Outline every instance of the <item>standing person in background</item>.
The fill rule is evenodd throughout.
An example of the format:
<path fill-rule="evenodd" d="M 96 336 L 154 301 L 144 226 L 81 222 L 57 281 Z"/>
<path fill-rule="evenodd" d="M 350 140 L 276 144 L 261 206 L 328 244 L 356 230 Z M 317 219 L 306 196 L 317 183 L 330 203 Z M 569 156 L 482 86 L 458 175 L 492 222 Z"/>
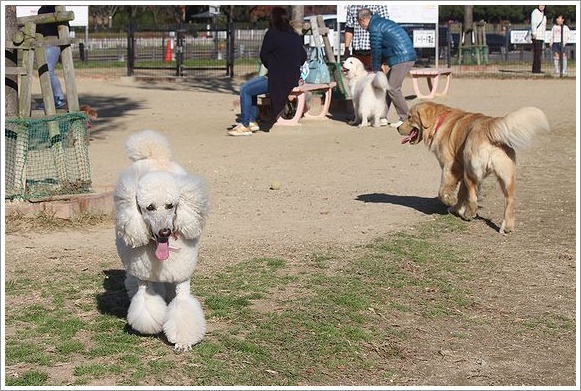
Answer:
<path fill-rule="evenodd" d="M 532 73 L 541 73 L 541 62 L 544 45 L 546 26 L 547 19 L 545 13 L 546 9 L 546 5 L 539 5 L 531 12 L 531 34 L 533 46 L 533 56 Z"/>
<path fill-rule="evenodd" d="M 565 23 L 565 17 L 560 12 L 555 19 L 555 23 L 552 27 L 551 32 L 549 45 L 553 55 L 554 67 L 556 75 L 560 73 L 560 62 L 561 52 L 563 56 L 562 61 L 562 74 L 566 74 L 567 68 L 567 55 L 565 47 L 570 40 L 570 35 L 571 35 L 569 27 Z"/>
<path fill-rule="evenodd" d="M 388 82 L 390 87 L 387 91 L 386 101 L 388 111 L 392 101 L 396 109 L 399 119 L 395 122 L 388 124 L 392 127 L 397 128 L 408 119 L 408 106 L 402 91 L 402 87 L 404 79 L 415 63 L 416 57 L 416 53 L 413 44 L 406 31 L 400 26 L 392 20 L 386 19 L 377 14 L 373 14 L 369 9 L 364 8 L 358 11 L 357 19 L 362 28 L 368 31 L 370 40 L 372 71 L 378 71 L 382 70 L 382 63 L 386 63 L 389 68 L 387 74 Z"/>
<path fill-rule="evenodd" d="M 389 19 L 389 14 L 387 6 L 383 5 L 348 5 L 347 9 L 345 31 L 345 48 L 343 56 L 345 58 L 352 56 L 361 60 L 367 70 L 371 70 L 371 52 L 368 32 L 360 26 L 357 20 L 357 14 L 360 9 L 364 8 L 368 9 L 375 14 L 377 14 L 386 19 Z M 351 51 L 349 50 L 352 45 Z"/>
<path fill-rule="evenodd" d="M 258 95 L 269 92 L 271 104 L 271 119 L 274 123 L 280 115 L 286 104 L 288 96 L 292 89 L 298 85 L 301 74 L 301 67 L 308 57 L 303 45 L 303 38 L 291 27 L 289 14 L 286 8 L 278 6 L 272 9 L 268 28 L 263 39 L 260 51 L 260 61 L 268 71 L 268 76 L 258 76 L 244 83 L 240 89 L 240 104 L 241 108 L 240 123 L 227 133 L 231 136 L 245 136 L 252 135 L 253 131 L 260 130 L 257 123 L 258 109 L 256 101 Z"/>
<path fill-rule="evenodd" d="M 55 108 L 59 109 L 65 107 L 67 103 L 66 102 L 59 78 L 56 74 L 55 69 L 61 54 L 61 50 L 59 46 L 47 46 L 45 49 L 47 65 L 55 104 Z M 70 27 L 68 22 L 60 22 L 56 23 L 37 24 L 36 32 L 46 37 L 54 37 L 58 38 L 58 26 L 63 25 Z M 38 14 L 55 13 L 56 10 L 54 5 L 43 5 L 38 9 Z M 44 102 L 35 107 L 39 110 L 45 110 Z"/>

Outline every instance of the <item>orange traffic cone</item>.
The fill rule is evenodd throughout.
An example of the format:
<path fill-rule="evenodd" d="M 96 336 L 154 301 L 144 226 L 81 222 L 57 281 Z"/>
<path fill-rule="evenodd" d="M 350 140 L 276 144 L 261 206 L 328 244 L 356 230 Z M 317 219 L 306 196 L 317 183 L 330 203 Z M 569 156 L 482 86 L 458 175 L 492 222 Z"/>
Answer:
<path fill-rule="evenodd" d="M 165 53 L 165 59 L 164 59 L 166 63 L 170 63 L 172 60 L 172 53 L 171 44 L 171 40 L 168 39 Z"/>

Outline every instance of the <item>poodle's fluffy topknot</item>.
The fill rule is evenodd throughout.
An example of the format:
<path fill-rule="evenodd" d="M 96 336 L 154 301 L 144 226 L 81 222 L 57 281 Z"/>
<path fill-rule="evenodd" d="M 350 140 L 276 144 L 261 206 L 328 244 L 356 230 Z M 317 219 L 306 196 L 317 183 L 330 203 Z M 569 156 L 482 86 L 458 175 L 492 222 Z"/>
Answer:
<path fill-rule="evenodd" d="M 159 160 L 170 160 L 172 155 L 169 141 L 164 136 L 153 130 L 143 130 L 132 135 L 128 138 L 125 144 L 125 149 L 130 160 L 135 161 L 151 158 Z"/>

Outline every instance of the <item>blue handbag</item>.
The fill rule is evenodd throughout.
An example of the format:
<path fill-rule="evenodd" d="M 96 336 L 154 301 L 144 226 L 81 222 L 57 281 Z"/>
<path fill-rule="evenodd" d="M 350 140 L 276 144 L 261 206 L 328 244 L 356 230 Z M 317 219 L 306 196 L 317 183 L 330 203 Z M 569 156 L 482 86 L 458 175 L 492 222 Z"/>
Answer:
<path fill-rule="evenodd" d="M 315 47 L 311 53 L 309 61 L 309 71 L 307 76 L 305 80 L 306 83 L 316 84 L 325 83 L 329 83 L 331 80 L 329 69 L 324 58 L 323 49 L 320 47 Z"/>

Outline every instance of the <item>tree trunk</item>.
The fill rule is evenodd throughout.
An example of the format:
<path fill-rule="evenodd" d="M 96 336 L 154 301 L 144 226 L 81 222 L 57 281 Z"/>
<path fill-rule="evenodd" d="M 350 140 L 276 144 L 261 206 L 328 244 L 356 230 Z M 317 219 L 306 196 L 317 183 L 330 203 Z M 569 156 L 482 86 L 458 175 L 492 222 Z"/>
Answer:
<path fill-rule="evenodd" d="M 291 23 L 296 32 L 302 35 L 302 30 L 304 15 L 304 5 L 293 5 L 292 8 L 292 19 Z"/>
<path fill-rule="evenodd" d="M 5 80 L 5 112 L 6 117 L 18 118 L 18 79 L 17 75 L 6 75 Z M 16 12 L 16 5 L 6 5 L 5 22 L 5 35 L 7 43 L 11 43 L 13 34 L 18 30 Z M 17 49 L 9 49 L 5 48 L 5 67 L 17 67 Z"/>
<path fill-rule="evenodd" d="M 462 29 L 463 37 L 462 41 L 464 45 L 469 45 L 473 44 L 471 35 L 473 30 L 473 5 L 464 5 L 464 20 Z"/>

